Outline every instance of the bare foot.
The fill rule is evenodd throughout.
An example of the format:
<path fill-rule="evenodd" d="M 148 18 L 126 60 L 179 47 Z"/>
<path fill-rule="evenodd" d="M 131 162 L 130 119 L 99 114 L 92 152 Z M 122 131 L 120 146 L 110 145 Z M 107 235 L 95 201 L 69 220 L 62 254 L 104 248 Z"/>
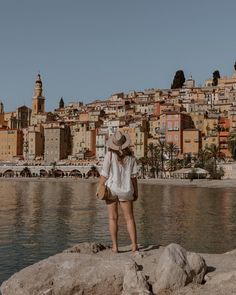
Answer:
<path fill-rule="evenodd" d="M 134 245 L 132 245 L 132 251 L 133 253 L 138 252 L 138 245 L 136 244 Z"/>
<path fill-rule="evenodd" d="M 118 248 L 116 247 L 112 247 L 111 249 L 113 253 L 118 253 Z"/>

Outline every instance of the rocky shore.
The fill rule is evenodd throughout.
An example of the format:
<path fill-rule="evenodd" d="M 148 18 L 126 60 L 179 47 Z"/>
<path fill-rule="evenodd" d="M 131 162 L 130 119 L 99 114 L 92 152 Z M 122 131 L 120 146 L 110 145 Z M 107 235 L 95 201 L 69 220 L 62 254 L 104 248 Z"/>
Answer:
<path fill-rule="evenodd" d="M 132 254 L 127 246 L 120 249 L 120 253 L 116 254 L 112 253 L 111 249 L 100 244 L 90 243 L 82 243 L 28 267 L 15 274 L 2 284 L 0 288 L 2 295 L 78 295 L 82 294 L 111 295 L 132 295 L 159 294 L 163 295 L 171 294 L 178 295 L 193 294 L 197 295 L 212 294 L 225 295 L 236 294 L 236 250 L 223 254 L 199 254 L 187 251 L 178 244 L 171 244 L 165 247 L 157 246 L 140 247 L 140 251 Z"/>

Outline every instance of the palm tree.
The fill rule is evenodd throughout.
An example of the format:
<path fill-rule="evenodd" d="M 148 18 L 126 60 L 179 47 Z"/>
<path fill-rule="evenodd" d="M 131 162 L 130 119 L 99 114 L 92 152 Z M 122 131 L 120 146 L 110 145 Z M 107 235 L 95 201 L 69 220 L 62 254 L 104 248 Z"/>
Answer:
<path fill-rule="evenodd" d="M 157 145 L 155 145 L 154 148 L 154 165 L 157 178 L 159 173 L 160 159 L 160 151 Z"/>
<path fill-rule="evenodd" d="M 191 155 L 190 153 L 186 153 L 188 154 L 184 154 L 184 156 L 181 162 L 182 162 L 182 168 L 189 168 L 191 165 L 191 158 L 192 160 Z"/>
<path fill-rule="evenodd" d="M 236 131 L 232 131 L 229 136 L 228 139 L 228 146 L 234 160 L 236 160 Z"/>
<path fill-rule="evenodd" d="M 210 160 L 211 158 L 213 162 L 213 172 L 216 173 L 217 171 L 217 161 L 219 160 L 223 160 L 225 159 L 224 154 L 220 152 L 220 150 L 219 146 L 214 145 L 216 144 L 211 144 L 210 147 L 206 147 L 206 152 Z"/>
<path fill-rule="evenodd" d="M 147 162 L 148 161 L 146 157 L 143 157 L 138 160 L 138 161 L 141 166 L 141 174 L 143 179 L 144 179 L 146 174 L 147 168 L 146 170 Z"/>
<path fill-rule="evenodd" d="M 53 177 L 56 177 L 56 162 L 52 162 L 51 165 L 52 167 L 49 172 L 49 175 Z"/>
<path fill-rule="evenodd" d="M 205 166 L 207 162 L 208 158 L 208 154 L 206 149 L 200 149 L 198 153 L 197 161 L 196 162 L 195 167 L 204 168 L 205 168 Z"/>
<path fill-rule="evenodd" d="M 151 175 L 152 173 L 152 178 L 155 178 L 155 169 L 154 165 L 155 167 L 154 151 L 154 144 L 152 143 L 151 142 L 148 146 L 148 151 L 147 155 L 148 157 L 148 162 L 151 168 L 150 169 Z"/>
<path fill-rule="evenodd" d="M 163 141 L 159 140 L 158 143 L 158 145 L 157 146 L 160 152 L 160 157 L 161 167 L 161 171 L 164 172 L 165 172 L 164 161 L 165 163 L 165 150 L 166 146 L 165 141 Z"/>
<path fill-rule="evenodd" d="M 169 169 L 170 171 L 174 171 L 174 165 L 176 157 L 178 153 L 178 149 L 177 145 L 176 145 L 172 142 L 171 142 L 166 145 L 166 150 L 168 157 L 169 161 L 168 159 Z"/>

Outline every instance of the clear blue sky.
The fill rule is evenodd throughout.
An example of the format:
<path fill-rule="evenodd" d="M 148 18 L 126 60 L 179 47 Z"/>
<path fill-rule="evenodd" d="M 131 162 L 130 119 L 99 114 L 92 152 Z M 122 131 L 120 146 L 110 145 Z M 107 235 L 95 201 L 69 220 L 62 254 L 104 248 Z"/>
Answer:
<path fill-rule="evenodd" d="M 65 102 L 81 100 L 87 102 L 97 99 L 104 99 L 113 93 L 121 91 L 142 90 L 146 88 L 169 88 L 176 70 L 183 68 L 186 78 L 191 74 L 199 85 L 207 78 L 211 77 L 214 70 L 218 69 L 222 75 L 231 75 L 236 57 L 236 0 L 230 0 L 221 1 L 215 0 L 108 0 L 1 0 L 0 5 L 0 99 L 4 103 L 6 111 L 11 111 L 24 104 L 31 106 L 31 101 L 35 78 L 39 70 L 42 76 L 46 101 L 46 110 L 52 110 L 57 107 L 60 96 L 64 97 Z"/>

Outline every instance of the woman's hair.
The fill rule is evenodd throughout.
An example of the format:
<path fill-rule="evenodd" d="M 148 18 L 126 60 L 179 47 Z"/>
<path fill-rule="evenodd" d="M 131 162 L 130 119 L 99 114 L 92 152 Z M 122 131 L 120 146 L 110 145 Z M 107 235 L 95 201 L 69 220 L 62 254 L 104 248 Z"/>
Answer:
<path fill-rule="evenodd" d="M 133 156 L 133 152 L 130 147 L 129 147 L 125 148 L 126 149 L 120 151 L 114 150 L 110 148 L 108 150 L 116 154 L 119 162 L 122 164 L 123 164 L 123 161 L 126 156 Z"/>

